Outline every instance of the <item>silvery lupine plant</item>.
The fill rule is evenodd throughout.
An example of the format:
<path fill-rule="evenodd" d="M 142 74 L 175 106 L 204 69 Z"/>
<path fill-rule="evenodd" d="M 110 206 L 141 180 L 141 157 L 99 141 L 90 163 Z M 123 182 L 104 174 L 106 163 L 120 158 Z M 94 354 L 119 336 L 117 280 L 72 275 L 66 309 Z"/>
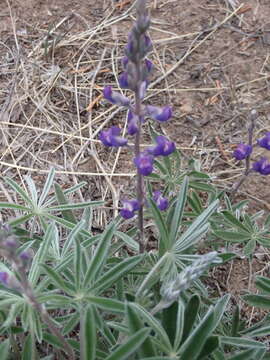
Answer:
<path fill-rule="evenodd" d="M 142 125 L 148 116 L 149 117 L 159 122 L 165 122 L 171 118 L 172 114 L 172 110 L 170 106 L 160 107 L 149 105 L 144 105 L 142 101 L 144 99 L 148 85 L 148 78 L 153 66 L 152 62 L 145 57 L 153 47 L 147 33 L 150 24 L 150 19 L 146 7 L 146 0 L 137 0 L 137 20 L 133 26 L 128 38 L 128 43 L 125 48 L 125 55 L 122 60 L 123 71 L 119 78 L 119 83 L 121 88 L 131 90 L 134 94 L 134 101 L 119 93 L 113 90 L 111 86 L 106 86 L 103 91 L 104 98 L 113 104 L 128 108 L 128 123 L 127 132 L 129 136 L 134 136 L 135 138 L 133 150 L 134 154 L 133 162 L 137 169 L 137 180 L 136 199 L 126 199 L 122 201 L 122 208 L 120 213 L 123 218 L 128 219 L 134 217 L 138 211 L 138 225 L 140 253 L 144 252 L 145 245 L 143 237 L 143 208 L 145 204 L 144 183 L 144 177 L 150 175 L 153 171 L 154 161 L 155 157 L 162 156 L 167 156 L 175 151 L 175 144 L 163 136 L 157 136 L 155 140 L 155 144 L 143 150 L 141 148 L 141 135 Z M 121 147 L 126 146 L 130 148 L 128 144 L 128 139 L 121 136 L 121 129 L 117 126 L 113 126 L 107 130 L 101 131 L 99 138 L 105 146 L 114 147 Z M 153 199 L 161 211 L 166 210 L 168 206 L 168 200 L 162 196 L 162 192 L 158 191 L 154 193 Z"/>
<path fill-rule="evenodd" d="M 237 148 L 233 151 L 233 156 L 237 161 L 245 160 L 246 164 L 244 172 L 240 180 L 233 189 L 233 192 L 236 192 L 243 183 L 247 177 L 249 175 L 253 172 L 256 172 L 262 175 L 270 175 L 270 160 L 266 157 L 262 157 L 251 165 L 250 162 L 250 158 L 256 145 L 267 150 L 270 150 L 270 132 L 266 132 L 262 138 L 258 139 L 256 144 L 253 144 L 253 136 L 255 125 L 255 121 L 258 115 L 256 110 L 252 110 L 250 118 L 251 122 L 250 126 L 248 130 L 248 144 L 242 143 L 238 144 Z"/>

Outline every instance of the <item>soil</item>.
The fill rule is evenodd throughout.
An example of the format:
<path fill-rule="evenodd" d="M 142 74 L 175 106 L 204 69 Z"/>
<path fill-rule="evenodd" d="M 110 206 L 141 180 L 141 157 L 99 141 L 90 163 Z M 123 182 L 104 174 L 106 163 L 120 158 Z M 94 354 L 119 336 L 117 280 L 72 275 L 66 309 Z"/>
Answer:
<path fill-rule="evenodd" d="M 1 61 L 0 74 L 1 88 L 0 93 L 2 132 L 0 140 L 0 163 L 2 174 L 20 180 L 24 174 L 30 174 L 39 187 L 44 183 L 44 171 L 53 166 L 57 169 L 57 181 L 65 186 L 84 180 L 89 184 L 81 194 L 81 198 L 99 199 L 101 195 L 107 200 L 110 208 L 112 193 L 119 197 L 119 193 L 125 189 L 132 189 L 133 180 L 129 175 L 134 172 L 129 154 L 124 151 L 112 152 L 89 140 L 102 125 L 123 123 L 124 112 L 119 112 L 113 117 L 111 107 L 101 99 L 101 89 L 107 84 L 115 84 L 115 76 L 120 71 L 120 59 L 135 10 L 128 11 L 135 1 L 95 0 L 24 0 L 8 1 L 0 0 L 0 53 Z M 185 156 L 199 158 L 203 170 L 212 175 L 216 184 L 229 187 L 240 178 L 243 165 L 232 159 L 231 152 L 240 141 L 246 143 L 251 109 L 256 109 L 258 115 L 254 136 L 254 140 L 270 130 L 270 105 L 269 90 L 270 68 L 270 11 L 269 0 L 161 0 L 149 1 L 152 18 L 151 36 L 154 41 L 154 52 L 150 55 L 156 67 L 152 79 L 157 84 L 149 90 L 152 104 L 169 104 L 173 106 L 174 114 L 172 121 L 157 128 L 174 140 Z M 251 201 L 249 209 L 253 212 L 262 209 L 269 213 L 270 193 L 269 176 L 249 176 L 238 195 L 239 199 L 248 197 Z M 239 295 L 239 289 L 248 288 L 248 283 L 241 280 L 247 276 L 246 262 L 241 262 L 242 268 L 234 264 L 230 274 L 230 281 L 226 286 L 232 294 Z M 9 200 L 14 195 L 3 185 L 0 194 L 1 200 Z M 107 216 L 106 212 L 100 212 L 96 220 L 98 227 L 103 227 Z M 124 176 L 95 176 L 104 171 L 128 175 Z M 257 148 L 252 160 L 258 159 L 263 152 Z M 113 24 L 105 26 L 106 21 L 114 17 L 118 18 Z M 265 267 L 264 261 L 258 261 L 259 267 L 256 272 Z M 150 141 L 147 133 L 143 141 Z M 157 81 L 165 73 L 164 79 Z"/>

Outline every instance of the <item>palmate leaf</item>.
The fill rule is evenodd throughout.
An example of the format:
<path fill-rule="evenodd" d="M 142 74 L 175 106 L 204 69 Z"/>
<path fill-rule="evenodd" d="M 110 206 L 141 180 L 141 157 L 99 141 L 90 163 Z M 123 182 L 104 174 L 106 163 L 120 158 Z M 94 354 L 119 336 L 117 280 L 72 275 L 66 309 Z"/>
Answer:
<path fill-rule="evenodd" d="M 192 243 L 195 243 L 196 238 L 198 241 L 202 235 L 207 231 L 208 226 L 207 224 L 210 217 L 216 210 L 219 204 L 219 200 L 215 200 L 217 201 L 212 202 L 196 219 L 188 228 L 184 233 L 177 241 L 174 246 L 174 250 L 178 252 L 183 251 L 187 248 L 191 246 L 193 244 L 190 244 L 192 238 Z"/>
<path fill-rule="evenodd" d="M 117 280 L 121 278 L 126 274 L 128 273 L 141 262 L 144 258 L 144 254 L 140 255 L 134 256 L 133 257 L 125 259 L 118 264 L 114 266 L 109 270 L 101 276 L 98 279 L 89 290 L 89 293 L 100 293 L 104 291 L 108 288 L 112 286 Z"/>
<path fill-rule="evenodd" d="M 106 359 L 107 360 L 124 360 L 128 358 L 131 355 L 135 354 L 136 351 L 146 339 L 151 331 L 147 328 L 142 328 L 134 334 L 128 338 L 128 340 L 111 353 Z"/>

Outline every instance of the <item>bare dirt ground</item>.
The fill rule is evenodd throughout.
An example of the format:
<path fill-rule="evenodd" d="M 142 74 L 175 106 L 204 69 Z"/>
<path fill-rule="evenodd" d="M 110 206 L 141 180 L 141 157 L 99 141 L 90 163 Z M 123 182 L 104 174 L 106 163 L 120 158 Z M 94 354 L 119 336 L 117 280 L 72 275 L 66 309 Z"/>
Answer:
<path fill-rule="evenodd" d="M 101 91 L 105 85 L 117 86 L 117 77 L 121 70 L 120 62 L 129 29 L 134 18 L 134 1 L 96 0 L 9 0 L 0 0 L 0 80 L 1 84 L 0 93 L 1 114 L 0 163 L 2 176 L 9 176 L 20 181 L 25 174 L 30 174 L 38 185 L 42 186 L 45 175 L 52 166 L 56 169 L 58 182 L 66 187 L 84 179 L 89 184 L 81 194 L 81 198 L 106 199 L 109 207 L 117 207 L 120 193 L 132 184 L 133 169 L 129 154 L 125 150 L 111 151 L 103 148 L 98 142 L 98 133 L 108 125 L 119 124 L 126 129 L 126 113 L 104 102 Z M 232 159 L 231 153 L 237 143 L 246 141 L 250 110 L 256 109 L 259 115 L 255 131 L 256 139 L 270 129 L 270 103 L 269 90 L 270 68 L 270 0 L 151 0 L 149 4 L 152 16 L 151 37 L 155 46 L 150 57 L 156 65 L 146 102 L 161 105 L 170 103 L 174 110 L 173 119 L 159 129 L 169 136 L 186 156 L 200 159 L 203 169 L 213 177 L 214 182 L 222 187 L 229 187 L 240 177 L 242 167 Z M 238 196 L 251 199 L 251 211 L 263 209 L 269 212 L 270 192 L 269 177 L 255 176 L 249 178 Z M 230 275 L 236 285 L 231 288 L 231 292 L 244 286 L 241 278 L 246 278 L 248 264 L 243 263 L 243 270 L 239 276 L 239 265 L 230 269 Z M 0 196 L 1 201 L 11 200 L 14 195 L 1 181 Z M 96 221 L 101 228 L 107 218 L 107 209 L 98 214 Z M 145 142 L 149 140 L 146 133 Z"/>

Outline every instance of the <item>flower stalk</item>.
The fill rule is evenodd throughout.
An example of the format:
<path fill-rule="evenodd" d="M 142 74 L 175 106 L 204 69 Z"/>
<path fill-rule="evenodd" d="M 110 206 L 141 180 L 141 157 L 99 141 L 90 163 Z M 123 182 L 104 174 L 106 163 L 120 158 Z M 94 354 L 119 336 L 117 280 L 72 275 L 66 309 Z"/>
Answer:
<path fill-rule="evenodd" d="M 45 307 L 37 301 L 37 299 L 31 285 L 28 280 L 26 269 L 30 259 L 29 253 L 24 252 L 18 255 L 16 251 L 18 246 L 15 236 L 9 234 L 11 229 L 5 228 L 1 230 L 0 243 L 0 247 L 1 253 L 12 265 L 14 269 L 18 275 L 18 279 L 5 272 L 0 272 L 0 280 L 4 286 L 5 286 L 18 291 L 27 299 L 29 303 L 36 311 L 39 314 L 43 321 L 48 327 L 51 333 L 56 337 L 57 337 L 63 346 L 64 352 L 66 353 L 69 360 L 75 360 L 75 355 L 73 350 L 69 343 L 66 340 L 59 330 L 54 324 L 49 315 Z"/>
<path fill-rule="evenodd" d="M 111 86 L 106 86 L 103 91 L 104 98 L 113 104 L 126 107 L 128 110 L 128 125 L 127 132 L 129 136 L 135 136 L 133 152 L 134 154 L 133 162 L 137 169 L 136 186 L 136 199 L 127 200 L 127 199 L 122 200 L 123 206 L 120 213 L 123 218 L 129 219 L 137 214 L 137 225 L 139 249 L 140 254 L 144 252 L 146 246 L 144 238 L 144 218 L 145 190 L 144 177 L 149 175 L 153 172 L 154 164 L 154 158 L 157 156 L 169 156 L 175 149 L 175 144 L 163 136 L 157 136 L 155 140 L 157 144 L 142 151 L 141 144 L 142 125 L 148 116 L 158 122 L 165 122 L 171 118 L 172 114 L 171 106 L 160 107 L 142 104 L 149 83 L 148 78 L 153 66 L 152 62 L 145 57 L 153 47 L 151 41 L 147 34 L 150 24 L 150 20 L 146 6 L 147 0 L 137 0 L 137 18 L 129 34 L 128 42 L 125 48 L 125 55 L 122 60 L 123 72 L 119 77 L 119 83 L 122 89 L 131 90 L 134 94 L 134 101 L 129 100 L 126 96 L 112 90 Z M 120 128 L 115 126 L 107 130 L 103 130 L 99 136 L 100 141 L 106 146 L 115 147 L 124 147 L 131 148 L 128 144 L 128 140 L 120 136 Z M 155 201 L 162 202 L 159 207 L 161 211 L 166 210 L 167 206 L 164 206 L 164 201 L 160 194 Z"/>

